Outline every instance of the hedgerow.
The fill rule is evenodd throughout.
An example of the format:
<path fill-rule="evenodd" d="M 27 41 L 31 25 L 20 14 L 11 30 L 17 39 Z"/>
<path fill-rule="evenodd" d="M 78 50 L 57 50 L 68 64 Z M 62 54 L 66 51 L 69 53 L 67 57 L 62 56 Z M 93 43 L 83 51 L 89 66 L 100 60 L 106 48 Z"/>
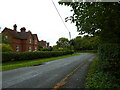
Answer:
<path fill-rule="evenodd" d="M 40 51 L 38 52 L 3 52 L 2 55 L 2 62 L 13 61 L 27 60 L 31 60 L 35 59 L 44 58 L 55 57 L 65 55 L 74 53 L 71 51 Z"/>
<path fill-rule="evenodd" d="M 100 67 L 99 68 L 105 72 L 109 72 L 115 75 L 115 76 L 119 76 L 120 74 L 120 70 L 117 68 L 120 68 L 120 45 L 118 44 L 104 44 L 100 46 L 98 50 L 99 61 Z"/>
<path fill-rule="evenodd" d="M 112 75 L 112 74 L 107 72 L 103 72 L 103 71 L 99 69 L 99 66 L 101 66 L 99 63 L 99 61 L 97 57 L 91 64 L 90 67 L 89 71 L 85 80 L 85 88 L 120 88 L 119 84 L 116 77 Z"/>
<path fill-rule="evenodd" d="M 103 44 L 99 46 L 98 53 L 98 58 L 94 60 L 90 66 L 90 68 L 86 79 L 85 88 L 120 88 L 120 69 L 119 71 L 120 67 L 120 45 L 118 44 Z"/>

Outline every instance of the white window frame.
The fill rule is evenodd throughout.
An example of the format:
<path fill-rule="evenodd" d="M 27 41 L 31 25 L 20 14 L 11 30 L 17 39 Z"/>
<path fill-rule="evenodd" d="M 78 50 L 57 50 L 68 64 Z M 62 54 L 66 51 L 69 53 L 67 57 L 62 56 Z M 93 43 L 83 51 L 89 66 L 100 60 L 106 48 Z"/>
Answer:
<path fill-rule="evenodd" d="M 28 48 L 29 52 L 32 51 L 32 47 L 30 45 Z"/>
<path fill-rule="evenodd" d="M 19 48 L 20 48 L 18 44 L 16 47 L 16 52 L 19 52 Z"/>
<path fill-rule="evenodd" d="M 5 38 L 7 39 L 8 37 L 6 34 Z"/>
<path fill-rule="evenodd" d="M 37 47 L 36 46 L 34 51 L 37 51 Z"/>
<path fill-rule="evenodd" d="M 35 40 L 35 44 L 37 44 L 37 40 Z"/>
<path fill-rule="evenodd" d="M 32 39 L 30 37 L 29 41 L 30 45 L 32 43 Z"/>

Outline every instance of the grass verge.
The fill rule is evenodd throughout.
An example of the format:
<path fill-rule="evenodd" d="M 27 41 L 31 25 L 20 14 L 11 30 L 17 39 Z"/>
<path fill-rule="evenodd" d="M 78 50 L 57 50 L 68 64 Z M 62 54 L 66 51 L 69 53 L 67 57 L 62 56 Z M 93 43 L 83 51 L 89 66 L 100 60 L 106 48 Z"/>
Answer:
<path fill-rule="evenodd" d="M 120 88 L 120 86 L 116 83 L 117 79 L 109 73 L 101 71 L 102 70 L 99 70 L 98 66 L 100 66 L 98 62 L 98 58 L 96 58 L 91 64 L 86 78 L 85 83 L 85 88 Z"/>
<path fill-rule="evenodd" d="M 41 59 L 31 60 L 17 61 L 13 61 L 2 63 L 2 70 L 0 70 L 0 71 L 4 71 L 18 68 L 30 66 L 41 64 L 43 64 L 45 62 L 51 61 L 55 60 L 69 57 L 73 56 L 80 55 L 80 53 L 75 53 L 71 55 L 67 55 L 56 57 L 47 58 Z"/>

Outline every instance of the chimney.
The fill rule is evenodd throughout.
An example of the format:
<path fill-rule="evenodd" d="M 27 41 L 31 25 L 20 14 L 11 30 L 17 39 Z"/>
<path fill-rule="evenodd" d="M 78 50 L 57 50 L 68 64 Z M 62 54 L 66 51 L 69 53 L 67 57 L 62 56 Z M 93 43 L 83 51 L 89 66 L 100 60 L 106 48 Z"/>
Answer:
<path fill-rule="evenodd" d="M 49 42 L 47 42 L 47 47 L 49 47 Z"/>
<path fill-rule="evenodd" d="M 13 30 L 17 31 L 17 25 L 15 23 L 13 26 Z"/>
<path fill-rule="evenodd" d="M 22 31 L 20 32 L 26 32 L 26 28 L 24 27 L 23 26 L 20 30 Z"/>

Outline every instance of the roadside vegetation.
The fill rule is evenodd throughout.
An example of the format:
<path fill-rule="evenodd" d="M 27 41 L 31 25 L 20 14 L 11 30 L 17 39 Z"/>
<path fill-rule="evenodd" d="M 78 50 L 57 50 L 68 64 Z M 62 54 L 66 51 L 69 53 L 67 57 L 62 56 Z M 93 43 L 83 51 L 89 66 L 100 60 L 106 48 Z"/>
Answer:
<path fill-rule="evenodd" d="M 39 51 L 35 52 L 3 52 L 2 55 L 2 62 L 15 61 L 29 60 L 27 61 L 37 59 L 47 58 L 60 56 L 69 54 L 73 54 L 75 52 L 69 51 Z"/>
<path fill-rule="evenodd" d="M 88 88 L 120 88 L 120 39 L 120 3 L 114 2 L 105 2 L 107 3 L 101 2 L 96 2 L 98 3 L 92 2 L 64 2 L 64 0 L 60 0 L 63 1 L 58 4 L 63 5 L 71 7 L 71 10 L 74 14 L 70 16 L 65 18 L 65 21 L 71 21 L 71 23 L 75 23 L 75 24 L 80 35 L 84 35 L 82 36 L 78 36 L 72 40 L 68 40 L 67 38 L 62 37 L 55 43 L 58 44 L 54 46 L 46 49 L 39 47 L 39 51 L 44 51 L 43 54 L 46 51 L 52 52 L 51 53 L 38 55 L 37 52 L 30 52 L 33 54 L 26 54 L 21 57 L 17 54 L 12 56 L 12 54 L 9 56 L 3 55 L 3 61 L 11 60 L 11 62 L 9 62 L 3 63 L 3 70 L 7 70 L 12 67 L 19 68 L 17 67 L 29 66 L 33 65 L 40 64 L 47 61 L 51 61 L 50 57 L 54 56 L 60 56 L 60 58 L 62 58 L 64 54 L 60 54 L 60 52 L 72 51 L 73 52 L 97 52 L 98 57 L 94 60 L 90 67 L 90 69 L 87 76 L 86 81 L 85 87 Z M 8 41 L 3 38 L 3 43 L 7 44 Z M 46 55 L 49 57 L 45 57 L 49 59 L 42 59 L 43 56 Z M 18 55 L 20 60 L 24 60 L 22 61 L 17 60 L 16 55 Z M 7 59 L 5 60 L 4 58 L 9 58 L 10 56 L 15 58 L 11 59 Z M 10 47 L 7 46 L 8 50 L 9 51 L 11 51 Z M 51 60 L 55 60 L 59 57 L 55 57 L 55 58 Z M 53 52 L 57 52 L 58 53 L 51 54 Z M 24 57 L 27 57 L 23 59 L 20 59 Z M 5 49 L 5 53 L 6 51 L 7 49 Z M 37 59 L 37 58 L 41 58 L 41 59 Z M 30 59 L 25 59 L 28 58 Z"/>
<path fill-rule="evenodd" d="M 73 40 L 73 45 L 75 50 L 79 50 L 81 51 L 82 49 L 87 50 L 97 50 L 98 56 L 98 58 L 91 64 L 89 72 L 87 76 L 85 87 L 88 88 L 120 88 L 120 45 L 120 3 L 116 2 L 66 2 L 63 0 L 62 0 L 58 2 L 60 3 L 58 4 L 71 7 L 71 9 L 70 11 L 74 13 L 72 15 L 65 18 L 65 21 L 71 21 L 71 23 L 74 23 L 77 28 L 77 32 L 78 31 L 80 35 L 86 35 L 87 33 L 87 37 L 85 36 L 84 38 L 78 37 L 77 38 Z"/>
<path fill-rule="evenodd" d="M 71 55 L 65 55 L 56 57 L 46 58 L 39 59 L 29 60 L 15 61 L 10 61 L 2 63 L 2 71 L 4 71 L 18 68 L 31 66 L 35 66 L 43 64 L 46 62 L 60 59 L 69 57 L 73 56 L 80 55 L 80 53 L 74 53 Z"/>
<path fill-rule="evenodd" d="M 120 76 L 120 69 L 119 71 L 120 65 L 120 52 L 119 54 L 120 50 L 120 45 L 116 44 L 102 44 L 104 45 L 100 45 L 98 51 L 98 57 L 94 60 L 90 66 L 90 68 L 86 79 L 85 88 L 120 88 L 120 79 L 119 74 Z"/>
<path fill-rule="evenodd" d="M 100 67 L 100 66 L 98 58 L 96 58 L 91 64 L 89 68 L 90 68 L 87 75 L 85 82 L 85 88 L 120 88 L 120 87 L 117 81 L 118 81 L 118 79 L 110 73 L 106 72 L 104 72 L 98 68 Z"/>
<path fill-rule="evenodd" d="M 78 36 L 70 40 L 68 40 L 68 39 L 63 37 L 59 38 L 58 42 L 57 40 L 57 45 L 56 45 L 52 47 L 54 51 L 61 51 L 68 50 L 72 50 L 76 52 L 90 52 L 88 51 L 93 52 L 91 51 L 96 52 L 96 50 L 97 50 L 100 43 L 99 37 L 97 37 L 87 35 L 82 36 L 84 37 Z"/>

